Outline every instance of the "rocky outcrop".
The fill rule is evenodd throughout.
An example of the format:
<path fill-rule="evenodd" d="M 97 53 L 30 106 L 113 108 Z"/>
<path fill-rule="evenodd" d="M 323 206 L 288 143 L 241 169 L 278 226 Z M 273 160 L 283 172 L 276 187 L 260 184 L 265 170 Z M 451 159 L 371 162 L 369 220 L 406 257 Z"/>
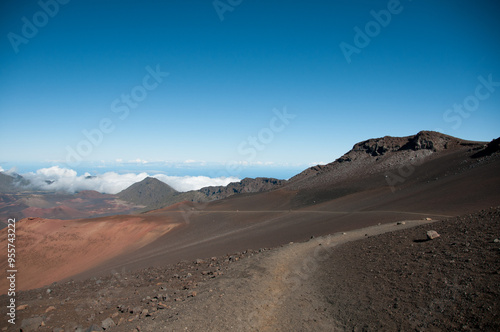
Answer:
<path fill-rule="evenodd" d="M 352 150 L 347 155 L 353 152 L 364 152 L 372 156 L 379 156 L 384 155 L 389 152 L 394 152 L 406 150 L 411 150 L 415 151 L 422 150 L 430 150 L 434 152 L 445 150 L 454 147 L 454 146 L 467 145 L 467 142 L 447 135 L 432 131 L 422 131 L 413 136 L 403 137 L 395 137 L 387 136 L 375 139 L 371 139 L 355 144 Z M 340 158 L 344 161 L 348 158 L 346 155 Z"/>
<path fill-rule="evenodd" d="M 203 188 L 198 191 L 205 195 L 206 195 L 209 200 L 222 199 L 231 196 L 235 194 L 248 193 L 253 193 L 267 191 L 271 190 L 276 189 L 286 183 L 286 180 L 281 180 L 273 178 L 257 178 L 253 179 L 249 178 L 246 178 L 241 181 L 232 183 L 226 186 L 212 186 Z"/>
<path fill-rule="evenodd" d="M 290 179 L 287 184 L 288 188 L 295 189 L 318 186 L 348 179 L 378 172 L 384 172 L 392 169 L 397 171 L 400 167 L 404 167 L 434 156 L 438 153 L 444 153 L 456 151 L 460 149 L 473 151 L 480 149 L 484 146 L 484 142 L 475 142 L 463 140 L 434 131 L 421 131 L 415 135 L 403 137 L 386 136 L 379 138 L 369 139 L 355 144 L 351 150 L 333 162 L 325 165 L 311 167 Z M 493 146 L 487 151 L 494 151 L 499 148 Z"/>
<path fill-rule="evenodd" d="M 498 138 L 493 140 L 489 143 L 481 150 L 473 155 L 472 158 L 479 158 L 489 156 L 493 154 L 498 153 L 500 150 L 500 138 Z"/>

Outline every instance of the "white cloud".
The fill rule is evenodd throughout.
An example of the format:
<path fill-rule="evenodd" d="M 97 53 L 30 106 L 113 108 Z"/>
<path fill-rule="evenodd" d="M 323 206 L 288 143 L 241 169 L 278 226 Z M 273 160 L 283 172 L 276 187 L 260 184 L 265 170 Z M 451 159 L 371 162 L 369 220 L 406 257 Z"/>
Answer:
<path fill-rule="evenodd" d="M 319 161 L 321 162 L 311 162 L 307 165 L 310 167 L 320 165 L 326 165 L 329 163 L 325 162 Z"/>
<path fill-rule="evenodd" d="M 237 182 L 241 179 L 234 177 L 226 177 L 212 178 L 204 176 L 187 176 L 181 177 L 169 176 L 162 174 L 158 174 L 153 176 L 155 178 L 169 185 L 175 189 L 179 191 L 184 191 L 197 190 L 209 186 L 225 186 L 232 182 Z"/>
<path fill-rule="evenodd" d="M 150 175 L 146 172 L 121 174 L 114 172 L 109 172 L 93 176 L 89 172 L 79 176 L 75 170 L 55 166 L 53 167 L 40 169 L 35 172 L 26 173 L 21 175 L 30 181 L 32 187 L 39 189 L 54 191 L 64 191 L 72 193 L 84 190 L 93 190 L 104 193 L 115 194 L 135 183 L 141 181 Z M 229 177 L 211 178 L 203 176 L 187 176 L 181 177 L 169 176 L 162 174 L 157 174 L 152 176 L 168 184 L 178 191 L 183 191 L 196 190 L 208 186 L 213 186 L 226 185 L 232 182 L 240 181 L 234 177 Z"/>
<path fill-rule="evenodd" d="M 2 172 L 6 174 L 11 176 L 15 176 L 17 173 L 17 167 L 13 167 L 7 170 L 6 170 L 1 167 L 0 168 L 0 172 Z"/>
<path fill-rule="evenodd" d="M 140 159 L 141 158 L 138 158 L 134 160 L 130 160 L 129 163 L 143 164 L 147 164 L 148 162 L 148 161 Z"/>
<path fill-rule="evenodd" d="M 32 186 L 36 188 L 47 190 L 66 191 L 71 193 L 84 190 L 95 190 L 101 192 L 114 194 L 126 188 L 134 183 L 142 180 L 148 176 L 145 172 L 137 174 L 130 173 L 126 174 L 120 174 L 113 172 L 109 172 L 95 176 L 91 176 L 88 172 L 83 175 L 77 175 L 77 172 L 73 170 L 55 166 L 53 167 L 40 169 L 35 172 L 23 174 L 22 176 L 29 180 Z"/>

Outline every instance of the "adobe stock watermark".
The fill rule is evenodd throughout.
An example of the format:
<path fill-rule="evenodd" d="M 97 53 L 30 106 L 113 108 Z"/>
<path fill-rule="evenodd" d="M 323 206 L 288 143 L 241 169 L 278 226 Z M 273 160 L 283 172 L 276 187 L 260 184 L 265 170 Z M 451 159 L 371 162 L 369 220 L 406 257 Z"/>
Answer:
<path fill-rule="evenodd" d="M 396 192 L 396 185 L 404 183 L 411 176 L 412 176 L 416 169 L 416 167 L 422 164 L 425 158 L 425 155 L 416 157 L 410 159 L 409 162 L 399 166 L 397 170 L 397 174 L 393 172 L 385 172 L 384 175 L 387 183 L 390 187 L 392 193 Z"/>
<path fill-rule="evenodd" d="M 269 121 L 268 125 L 263 128 L 254 136 L 249 136 L 238 145 L 236 150 L 240 156 L 243 156 L 247 158 L 242 162 L 230 161 L 224 164 L 224 169 L 219 172 L 211 172 L 210 177 L 216 178 L 223 176 L 229 177 L 236 176 L 248 165 L 255 160 L 259 152 L 264 150 L 275 138 L 276 134 L 283 132 L 291 123 L 291 121 L 297 117 L 297 115 L 288 113 L 287 108 L 283 107 L 281 111 L 276 108 L 272 110 L 273 115 Z M 182 211 L 182 216 L 186 224 L 190 224 L 190 219 L 192 215 L 206 208 L 209 202 L 192 202 L 192 204 L 183 204 L 179 207 Z"/>
<path fill-rule="evenodd" d="M 339 46 L 348 64 L 352 62 L 351 57 L 355 54 L 360 54 L 362 49 L 366 48 L 371 43 L 372 39 L 376 37 L 381 33 L 382 29 L 387 27 L 391 23 L 393 16 L 401 13 L 404 8 L 399 0 L 389 0 L 387 4 L 387 9 L 383 9 L 379 11 L 371 10 L 370 15 L 374 18 L 366 23 L 363 30 L 357 26 L 353 28 L 355 33 L 353 40 L 353 45 L 346 42 L 341 42 Z M 406 0 L 411 1 L 413 0 Z"/>
<path fill-rule="evenodd" d="M 119 120 L 123 121 L 130 115 L 130 110 L 138 107 L 140 103 L 146 99 L 149 93 L 157 88 L 169 74 L 168 72 L 162 72 L 159 63 L 154 70 L 149 66 L 145 67 L 147 74 L 142 78 L 142 83 L 133 87 L 129 93 L 123 93 L 120 97 L 113 100 L 110 106 L 111 112 L 117 114 Z M 103 142 L 105 135 L 113 132 L 116 128 L 115 123 L 112 118 L 106 117 L 101 119 L 96 127 L 89 130 L 85 129 L 82 132 L 84 138 L 77 143 L 75 147 L 66 146 L 66 164 L 72 167 L 76 167 L 82 162 L 84 158 L 90 155 L 93 151 L 95 147 L 99 146 Z"/>
<path fill-rule="evenodd" d="M 244 0 L 214 0 L 212 4 L 221 22 L 224 21 L 225 17 L 224 16 L 226 12 L 233 12 L 236 7 L 240 5 L 243 1 Z"/>
<path fill-rule="evenodd" d="M 454 103 L 452 110 L 451 108 L 445 111 L 443 115 L 443 120 L 448 123 L 453 123 L 452 128 L 455 130 L 459 129 L 462 124 L 463 120 L 469 118 L 471 114 L 479 109 L 480 102 L 488 99 L 495 91 L 497 87 L 500 87 L 500 81 L 494 81 L 491 73 L 486 79 L 482 75 L 477 78 L 479 82 L 474 91 L 474 93 L 464 98 L 461 104 Z"/>
<path fill-rule="evenodd" d="M 263 128 L 254 136 L 248 136 L 246 140 L 242 141 L 237 148 L 238 155 L 245 157 L 243 164 L 241 162 L 233 161 L 226 163 L 226 169 L 229 174 L 237 174 L 241 171 L 245 164 L 255 161 L 259 151 L 264 151 L 268 145 L 270 145 L 275 138 L 276 134 L 283 132 L 286 127 L 290 125 L 291 120 L 295 119 L 297 115 L 288 113 L 287 108 L 283 107 L 281 111 L 277 109 L 273 109 L 274 116 L 270 120 L 268 126 Z"/>
<path fill-rule="evenodd" d="M 311 254 L 304 258 L 299 266 L 295 267 L 292 271 L 286 271 L 281 275 L 279 277 L 280 281 L 286 286 L 286 293 L 290 294 L 295 292 L 302 287 L 302 283 L 312 277 L 317 272 L 320 267 L 320 263 L 324 262 L 330 258 L 337 244 L 335 235 L 330 234 L 323 239 L 316 247 Z M 288 299 L 286 296 L 273 296 L 263 300 L 255 301 L 251 307 L 257 308 L 250 312 L 247 317 L 243 317 L 242 321 L 247 321 L 249 325 L 253 327 L 275 313 L 271 311 L 262 313 L 259 309 L 264 308 L 282 307 Z M 261 317 L 263 313 L 265 317 Z"/>
<path fill-rule="evenodd" d="M 50 19 L 55 17 L 59 13 L 60 5 L 67 5 L 71 0 L 41 0 L 37 3 L 40 8 L 40 10 L 34 13 L 30 20 L 25 15 L 21 19 L 23 24 L 19 34 L 12 32 L 7 33 L 7 37 L 15 53 L 19 53 L 19 46 L 22 44 L 26 44 L 38 34 L 39 30 L 47 25 Z"/>

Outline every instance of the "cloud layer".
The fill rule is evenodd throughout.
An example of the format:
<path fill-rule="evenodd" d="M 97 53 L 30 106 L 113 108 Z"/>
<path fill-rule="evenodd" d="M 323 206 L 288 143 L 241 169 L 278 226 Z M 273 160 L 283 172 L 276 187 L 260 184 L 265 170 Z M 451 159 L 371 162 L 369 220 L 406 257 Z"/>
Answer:
<path fill-rule="evenodd" d="M 49 168 L 43 168 L 33 172 L 22 174 L 22 176 L 30 181 L 32 187 L 38 189 L 54 191 L 64 191 L 72 193 L 84 190 L 94 190 L 102 193 L 115 194 L 135 183 L 140 181 L 149 176 L 153 177 L 169 185 L 179 191 L 183 191 L 196 190 L 208 186 L 223 186 L 233 182 L 241 181 L 234 177 L 226 177 L 212 178 L 204 176 L 188 176 L 180 177 L 161 174 L 151 175 L 145 172 L 120 174 L 115 172 L 108 172 L 94 176 L 87 173 L 79 176 L 75 170 L 54 166 Z"/>

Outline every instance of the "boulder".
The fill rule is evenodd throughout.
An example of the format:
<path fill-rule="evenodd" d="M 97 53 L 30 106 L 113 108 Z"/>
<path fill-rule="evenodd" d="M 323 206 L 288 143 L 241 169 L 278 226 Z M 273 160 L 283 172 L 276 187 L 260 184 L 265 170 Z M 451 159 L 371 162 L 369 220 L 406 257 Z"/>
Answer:
<path fill-rule="evenodd" d="M 428 240 L 432 240 L 437 238 L 440 237 L 440 233 L 439 235 L 436 231 L 432 230 L 428 230 L 430 231 L 427 231 L 427 236 Z"/>
<path fill-rule="evenodd" d="M 101 325 L 104 330 L 106 330 L 117 325 L 115 323 L 113 320 L 113 319 L 108 317 L 104 321 L 103 320 Z"/>
<path fill-rule="evenodd" d="M 36 330 L 42 325 L 43 321 L 43 317 L 39 316 L 30 318 L 26 319 L 23 319 L 21 323 L 21 330 L 24 331 L 34 331 Z"/>

